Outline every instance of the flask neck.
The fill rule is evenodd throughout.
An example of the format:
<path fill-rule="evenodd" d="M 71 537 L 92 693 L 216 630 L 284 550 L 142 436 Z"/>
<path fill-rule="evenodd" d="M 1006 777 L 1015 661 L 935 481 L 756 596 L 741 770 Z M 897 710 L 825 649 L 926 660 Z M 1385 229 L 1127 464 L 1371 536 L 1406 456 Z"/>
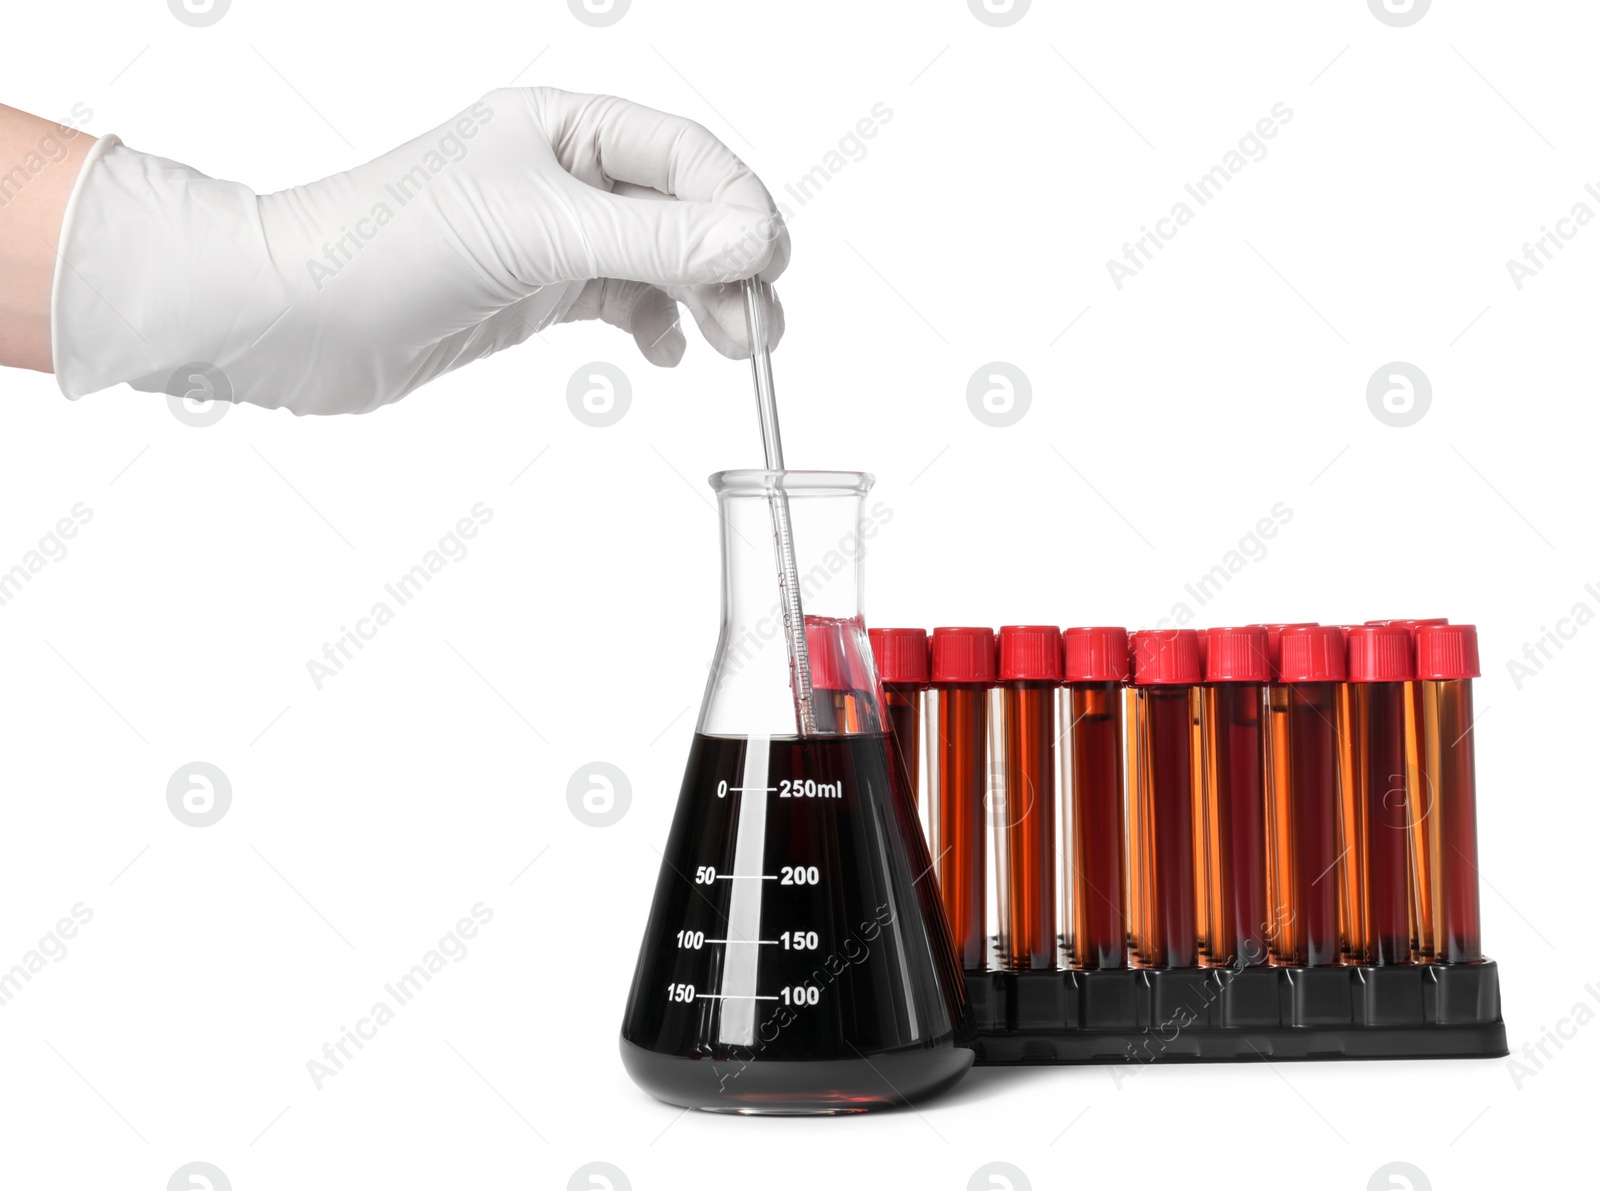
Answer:
<path fill-rule="evenodd" d="M 721 629 L 697 728 L 701 734 L 784 737 L 799 732 L 787 616 L 795 603 L 785 598 L 775 536 L 774 501 L 786 502 L 800 607 L 803 615 L 814 730 L 819 736 L 882 732 L 881 689 L 862 615 L 865 548 L 880 521 L 865 509 L 871 478 L 853 473 L 722 472 L 711 481 L 718 494 L 722 549 L 722 606 Z"/>

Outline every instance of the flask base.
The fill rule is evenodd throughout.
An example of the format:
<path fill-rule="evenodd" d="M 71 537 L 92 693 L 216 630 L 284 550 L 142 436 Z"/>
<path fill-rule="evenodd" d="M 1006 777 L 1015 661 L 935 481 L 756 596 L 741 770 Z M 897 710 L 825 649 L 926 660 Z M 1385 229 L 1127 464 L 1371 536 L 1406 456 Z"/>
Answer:
<path fill-rule="evenodd" d="M 624 1066 L 635 1083 L 658 1100 L 692 1109 L 746 1115 L 838 1115 L 892 1108 L 921 1102 L 947 1090 L 962 1078 L 974 1063 L 974 1051 L 948 1043 L 854 1058 L 801 1061 L 695 1059 L 648 1051 L 622 1038 L 619 1043 Z"/>

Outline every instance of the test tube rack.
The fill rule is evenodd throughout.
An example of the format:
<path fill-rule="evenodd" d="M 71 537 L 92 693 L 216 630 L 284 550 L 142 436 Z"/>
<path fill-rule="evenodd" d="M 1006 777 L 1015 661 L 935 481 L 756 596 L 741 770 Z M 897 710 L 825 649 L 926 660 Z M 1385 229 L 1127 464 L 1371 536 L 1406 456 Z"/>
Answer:
<path fill-rule="evenodd" d="M 1410 953 L 1375 964 L 1349 948 L 1315 963 L 1252 956 L 1250 962 L 1224 962 L 1206 950 L 1203 924 L 1186 959 L 1151 964 L 1143 954 L 1131 885 L 1122 887 L 1123 957 L 1111 965 L 1075 962 L 1069 914 L 1061 917 L 1062 933 L 1039 926 L 1040 907 L 1056 900 L 1011 888 L 1009 899 L 1022 904 L 1024 943 L 1006 939 L 1006 861 L 998 842 L 1012 829 L 991 806 L 983 814 L 981 854 L 992 867 L 980 897 L 987 910 L 976 922 L 971 911 L 974 892 L 952 895 L 938 857 L 933 858 L 962 956 L 978 1065 L 1496 1057 L 1508 1054 L 1496 964 L 1472 949 L 1464 962 L 1447 962 L 1442 936 L 1438 955 Z M 987 723 L 986 782 L 1004 784 L 1018 735 L 1003 736 L 1004 705 L 997 692 L 1009 681 L 1065 689 L 1088 673 L 1131 691 L 1143 680 L 1133 638 L 1144 638 L 1154 682 L 1190 682 L 1197 690 L 1242 659 L 1215 657 L 1215 649 L 1251 645 L 1251 636 L 1214 636 L 1213 657 L 1206 662 L 1206 636 L 1187 630 L 1121 636 L 1108 663 L 1104 645 L 1122 630 L 1059 630 L 1051 626 L 1028 626 L 996 634 L 993 660 L 984 661 L 985 629 L 938 630 L 931 640 L 919 630 L 872 631 L 892 746 L 906 758 L 905 776 L 925 815 L 935 849 L 946 855 L 924 795 L 991 799 L 992 790 L 957 790 L 950 774 L 932 778 L 933 699 L 926 724 L 919 713 L 919 690 L 986 687 L 994 697 Z M 1477 674 L 1476 630 L 1439 621 L 1368 622 L 1384 630 L 1287 626 L 1322 632 L 1328 657 L 1311 676 L 1344 690 L 1346 649 L 1367 651 L 1349 680 L 1404 679 L 1407 706 L 1426 679 L 1467 679 Z M 1125 771 L 1118 783 L 1116 820 L 1126 828 L 1122 874 L 1149 872 L 1150 827 L 1135 828 L 1135 778 Z M 1310 679 L 1280 672 L 1279 637 L 1286 626 L 1256 626 L 1270 659 L 1243 657 L 1241 674 L 1261 686 L 1263 725 L 1269 684 Z M 1203 698 L 1195 696 L 1194 820 L 1185 830 L 1197 836 L 1215 773 L 1204 765 Z M 1030 763 L 1063 788 L 1047 790 L 1048 803 L 1070 819 L 1071 764 L 1041 765 L 1035 730 Z M 1467 791 L 1465 825 L 1475 866 L 1471 731 L 1462 731 Z M 1103 635 L 1074 672 L 1071 641 L 1059 655 L 1052 645 L 1075 633 Z M 1415 947 L 1419 880 L 1414 857 L 1409 876 L 1400 880 Z M 1193 648 L 1199 669 L 1174 678 L 1168 646 Z M 1134 724 L 1124 722 L 1118 734 L 1118 764 L 1136 753 Z M 1476 868 L 1470 872 L 1469 948 L 1477 947 Z M 1423 715 L 1420 703 L 1407 713 L 1405 745 L 1414 750 Z M 1405 784 L 1408 807 L 1420 806 L 1415 758 L 1409 759 Z M 1342 819 L 1337 833 L 1341 867 L 1356 843 Z M 1070 734 L 1069 716 L 1058 702 L 1057 742 Z M 1035 854 L 1030 874 L 1051 873 L 1052 865 Z M 1341 738 L 1334 767 L 1353 768 Z M 1298 658 L 1316 660 L 1306 640 L 1294 640 Z M 945 663 L 938 661 L 940 633 L 951 634 Z M 1266 856 L 1255 861 L 1272 868 L 1270 813 Z M 1261 777 L 1262 799 L 1270 802 L 1271 777 Z M 1001 935 L 974 933 L 996 925 L 998 899 Z M 1369 655 L 1375 646 L 1389 652 L 1375 664 Z M 1005 655 L 1005 634 L 1014 634 L 1012 657 Z M 1195 902 L 1207 896 L 1195 875 Z M 1040 847 L 1037 830 L 1022 846 Z M 1068 881 L 1065 871 L 1044 880 Z M 1470 690 L 1464 700 L 1470 729 Z"/>

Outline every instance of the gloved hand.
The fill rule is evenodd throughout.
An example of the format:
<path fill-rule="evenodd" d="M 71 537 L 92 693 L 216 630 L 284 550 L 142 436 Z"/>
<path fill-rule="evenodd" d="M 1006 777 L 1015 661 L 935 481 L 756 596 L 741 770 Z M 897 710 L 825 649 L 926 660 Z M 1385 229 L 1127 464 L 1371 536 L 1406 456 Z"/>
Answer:
<path fill-rule="evenodd" d="M 52 305 L 53 364 L 62 390 L 72 398 L 124 381 L 144 391 L 166 391 L 180 369 L 179 393 L 191 389 L 189 364 L 219 368 L 234 399 L 304 413 L 365 412 L 399 399 L 437 376 L 522 341 L 552 323 L 597 317 L 629 332 L 652 363 L 674 366 L 685 351 L 676 302 L 686 303 L 707 340 L 726 356 L 748 355 L 739 277 L 775 278 L 787 264 L 790 243 L 769 193 L 748 167 L 702 126 L 619 99 L 537 88 L 497 90 L 441 127 L 353 171 L 266 197 L 103 137 L 91 150 L 66 211 Z M 783 330 L 781 308 L 768 311 L 774 343 Z"/>

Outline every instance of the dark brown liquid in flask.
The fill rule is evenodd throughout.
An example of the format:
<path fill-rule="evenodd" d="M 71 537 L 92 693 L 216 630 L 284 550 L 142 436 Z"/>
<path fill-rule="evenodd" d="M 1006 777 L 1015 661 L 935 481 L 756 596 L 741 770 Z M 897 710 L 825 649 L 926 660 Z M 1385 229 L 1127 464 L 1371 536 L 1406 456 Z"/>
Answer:
<path fill-rule="evenodd" d="M 696 736 L 662 867 L 622 1030 L 623 1058 L 633 1078 L 659 1099 L 694 1107 L 749 1112 L 848 1112 L 903 1103 L 934 1094 L 959 1079 L 971 1064 L 972 1052 L 954 1047 L 963 1024 L 951 984 L 955 965 L 925 850 L 906 846 L 921 836 L 907 796 L 893 779 L 885 736 L 878 734 L 829 738 L 750 740 Z M 752 747 L 768 755 L 751 764 Z"/>

